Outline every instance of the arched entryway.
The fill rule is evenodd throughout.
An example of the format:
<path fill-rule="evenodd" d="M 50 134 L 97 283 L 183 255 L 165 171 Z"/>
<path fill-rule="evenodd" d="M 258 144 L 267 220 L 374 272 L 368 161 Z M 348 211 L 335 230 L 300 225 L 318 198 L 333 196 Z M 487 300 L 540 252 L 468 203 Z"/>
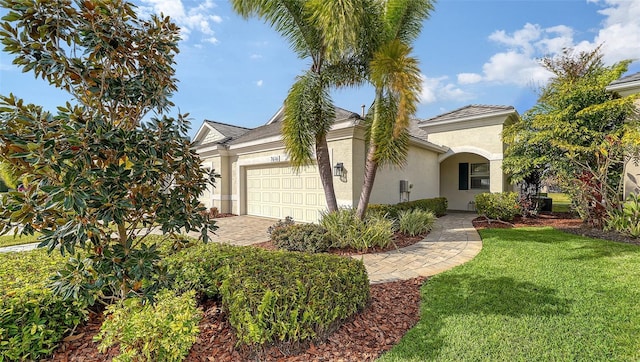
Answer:
<path fill-rule="evenodd" d="M 448 202 L 448 208 L 451 210 L 467 210 L 471 211 L 475 209 L 473 202 L 476 194 L 487 192 L 500 192 L 505 191 L 506 183 L 501 167 L 502 159 L 495 159 L 491 155 L 484 152 L 451 152 L 441 157 L 440 168 L 440 195 L 447 198 Z"/>

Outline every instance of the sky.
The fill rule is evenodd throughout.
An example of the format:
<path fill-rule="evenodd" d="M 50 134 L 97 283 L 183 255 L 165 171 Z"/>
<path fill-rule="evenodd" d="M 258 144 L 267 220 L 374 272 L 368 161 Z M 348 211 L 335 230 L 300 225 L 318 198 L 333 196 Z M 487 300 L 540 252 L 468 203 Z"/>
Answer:
<path fill-rule="evenodd" d="M 423 82 L 420 105 L 416 117 L 425 119 L 471 104 L 512 105 L 522 114 L 536 103 L 538 89 L 546 84 L 551 75 L 539 64 L 539 58 L 560 54 L 564 48 L 573 48 L 578 51 L 590 50 L 601 43 L 605 63 L 609 65 L 624 59 L 639 59 L 632 63 L 627 74 L 640 72 L 640 0 L 440 0 L 424 25 L 421 35 L 413 44 L 415 56 L 419 59 Z M 176 106 L 171 115 L 189 112 L 192 125 L 190 136 L 194 135 L 205 119 L 252 128 L 265 124 L 279 109 L 295 79 L 309 67 L 309 59 L 298 59 L 284 38 L 259 19 L 246 20 L 236 14 L 226 0 L 134 0 L 141 14 L 162 13 L 171 17 L 181 28 L 180 52 L 176 58 L 176 73 L 179 89 L 172 99 Z M 68 95 L 12 65 L 12 56 L 2 51 L 0 55 L 0 94 L 6 95 L 10 93 L 52 111 L 70 99 Z M 334 105 L 360 113 L 362 105 L 370 106 L 373 99 L 372 87 L 363 87 L 332 91 Z"/>

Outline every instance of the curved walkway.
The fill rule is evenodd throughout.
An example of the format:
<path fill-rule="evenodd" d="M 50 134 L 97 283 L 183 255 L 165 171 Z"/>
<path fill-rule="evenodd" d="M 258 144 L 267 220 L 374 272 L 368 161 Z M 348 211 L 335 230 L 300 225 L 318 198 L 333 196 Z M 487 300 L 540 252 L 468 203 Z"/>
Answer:
<path fill-rule="evenodd" d="M 443 272 L 472 259 L 481 251 L 482 243 L 479 235 L 473 226 L 472 221 L 477 215 L 469 213 L 451 213 L 437 219 L 433 230 L 421 241 L 411 246 L 394 251 L 382 253 L 353 256 L 354 258 L 363 260 L 372 284 L 402 280 L 423 276 L 431 276 Z"/>
<path fill-rule="evenodd" d="M 372 284 L 408 279 L 420 276 L 431 276 L 469 261 L 479 253 L 482 247 L 481 239 L 471 222 L 477 215 L 469 213 L 451 213 L 437 219 L 433 230 L 421 241 L 411 246 L 390 252 L 352 256 L 363 260 Z M 213 241 L 229 243 L 235 245 L 249 245 L 268 240 L 267 228 L 273 224 L 275 220 L 248 216 L 238 216 L 236 217 L 219 219 L 217 235 L 212 235 Z M 15 252 L 33 249 L 39 244 L 30 244 L 10 247 L 0 248 L 0 252 Z"/>

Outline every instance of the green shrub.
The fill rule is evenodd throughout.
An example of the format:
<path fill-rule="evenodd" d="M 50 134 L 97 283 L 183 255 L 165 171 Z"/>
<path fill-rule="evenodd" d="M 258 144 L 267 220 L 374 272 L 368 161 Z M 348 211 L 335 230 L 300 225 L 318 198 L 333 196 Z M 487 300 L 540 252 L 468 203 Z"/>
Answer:
<path fill-rule="evenodd" d="M 448 207 L 448 203 L 446 197 L 437 197 L 439 198 L 422 199 L 399 203 L 394 205 L 380 204 L 370 204 L 367 209 L 367 216 L 374 215 L 384 216 L 391 219 L 398 219 L 400 210 L 401 211 L 417 209 L 433 212 L 438 217 L 445 215 Z"/>
<path fill-rule="evenodd" d="M 205 295 L 214 299 L 219 297 L 219 287 L 227 276 L 229 265 L 232 259 L 236 258 L 242 255 L 239 248 L 225 244 L 213 243 L 200 244 L 164 258 L 163 261 L 166 265 L 168 274 L 172 277 L 171 288 L 182 293 L 190 290 L 194 290 L 201 295 Z"/>
<path fill-rule="evenodd" d="M 162 290 L 157 294 L 155 303 L 144 304 L 140 298 L 130 298 L 108 307 L 106 312 L 107 316 L 94 340 L 101 341 L 98 348 L 100 352 L 104 352 L 112 345 L 119 344 L 120 353 L 113 361 L 181 361 L 185 358 L 196 339 L 199 332 L 198 325 L 201 315 L 200 311 L 196 308 L 195 295 L 193 291 L 177 296 L 172 291 Z"/>
<path fill-rule="evenodd" d="M 332 247 L 345 248 L 350 247 L 362 251 L 372 247 L 387 247 L 392 241 L 394 225 L 392 220 L 376 215 L 369 217 L 364 221 L 358 219 L 355 214 L 355 210 L 348 208 L 343 208 L 334 212 L 323 214 L 320 223 L 328 232 L 332 240 Z"/>
<path fill-rule="evenodd" d="M 315 253 L 327 251 L 331 245 L 331 240 L 326 230 L 317 224 L 297 224 L 284 227 L 279 227 L 273 230 L 271 234 L 271 239 L 276 247 L 283 250 L 308 252 Z"/>
<path fill-rule="evenodd" d="M 291 216 L 286 216 L 284 220 L 278 220 L 278 222 L 271 226 L 267 229 L 267 232 L 270 236 L 275 231 L 281 228 L 284 228 L 296 224 Z"/>
<path fill-rule="evenodd" d="M 622 210 L 617 210 L 611 213 L 605 224 L 605 230 L 614 230 L 618 232 L 623 233 L 635 238 L 640 237 L 640 195 L 631 194 L 627 199 L 627 201 L 623 206 Z"/>
<path fill-rule="evenodd" d="M 431 230 L 435 222 L 436 218 L 433 212 L 419 209 L 414 209 L 409 211 L 400 211 L 398 220 L 400 232 L 413 236 L 427 232 Z"/>
<path fill-rule="evenodd" d="M 437 197 L 439 198 L 422 199 L 396 204 L 395 207 L 398 212 L 405 210 L 420 209 L 426 211 L 432 211 L 437 217 L 442 216 L 446 213 L 448 206 L 448 200 L 444 197 Z M 397 217 L 398 215 L 394 216 Z"/>
<path fill-rule="evenodd" d="M 504 192 L 502 193 L 484 193 L 476 195 L 475 198 L 476 209 L 479 214 L 490 219 L 495 219 L 505 221 L 512 221 L 516 215 L 520 212 L 519 199 L 518 194 L 514 192 Z"/>
<path fill-rule="evenodd" d="M 366 216 L 369 217 L 379 216 L 380 217 L 385 217 L 391 219 L 397 219 L 398 211 L 395 205 L 381 204 L 368 204 Z"/>
<path fill-rule="evenodd" d="M 235 259 L 228 278 L 223 283 L 221 289 L 223 305 L 228 312 L 230 322 L 237 334 L 239 342 L 255 347 L 278 342 L 294 345 L 298 343 L 324 337 L 343 320 L 364 308 L 369 301 L 369 283 L 366 271 L 362 262 L 354 259 L 325 254 L 294 253 L 282 251 L 270 252 L 255 248 L 244 248 L 242 258 Z"/>
<path fill-rule="evenodd" d="M 37 360 L 50 354 L 57 346 L 65 334 L 72 330 L 81 322 L 86 319 L 86 308 L 78 303 L 55 296 L 48 286 L 49 280 L 64 263 L 64 259 L 58 254 L 48 255 L 43 249 L 25 252 L 0 254 L 0 289 L 2 293 L 0 297 L 0 360 Z"/>

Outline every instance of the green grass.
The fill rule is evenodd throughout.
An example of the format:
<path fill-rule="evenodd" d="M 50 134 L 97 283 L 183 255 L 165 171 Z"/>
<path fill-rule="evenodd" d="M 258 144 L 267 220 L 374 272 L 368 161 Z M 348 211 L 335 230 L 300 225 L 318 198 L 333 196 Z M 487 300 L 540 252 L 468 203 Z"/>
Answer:
<path fill-rule="evenodd" d="M 631 245 L 575 236 L 548 228 L 487 229 L 480 232 L 484 245 L 480 254 L 472 261 L 430 279 L 422 287 L 421 321 L 407 333 L 396 347 L 381 357 L 383 361 L 640 361 L 640 309 L 637 304 L 640 299 L 640 247 Z"/>
<path fill-rule="evenodd" d="M 15 236 L 12 234 L 4 235 L 0 236 L 0 247 L 4 247 L 9 246 L 26 244 L 33 243 L 37 242 L 38 235 L 22 236 Z"/>
<path fill-rule="evenodd" d="M 552 198 L 552 203 L 553 201 L 552 208 L 553 212 L 569 212 L 571 209 L 571 201 L 568 195 L 563 193 L 548 193 L 548 197 Z"/>

